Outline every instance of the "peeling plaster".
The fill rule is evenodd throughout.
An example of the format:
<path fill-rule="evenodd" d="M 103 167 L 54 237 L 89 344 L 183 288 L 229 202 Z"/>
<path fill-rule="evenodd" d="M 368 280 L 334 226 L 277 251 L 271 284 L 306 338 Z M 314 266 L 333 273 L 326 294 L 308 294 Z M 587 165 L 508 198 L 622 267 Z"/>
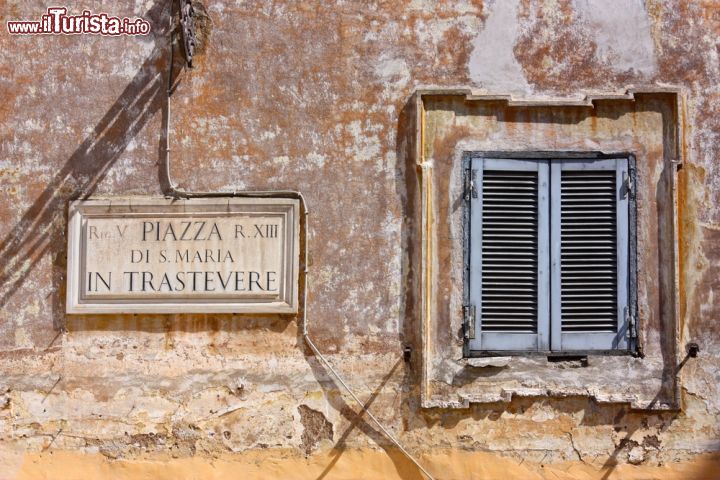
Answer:
<path fill-rule="evenodd" d="M 410 80 L 410 72 L 406 61 L 402 58 L 382 58 L 376 67 L 375 71 L 384 86 L 384 97 L 391 97 L 393 93 L 404 89 L 408 84 Z"/>
<path fill-rule="evenodd" d="M 513 49 L 519 33 L 519 25 L 517 19 L 517 13 L 520 0 L 497 0 L 492 8 L 483 28 L 473 40 L 473 49 L 468 66 L 471 80 L 476 85 L 488 90 L 515 93 L 530 93 L 532 89 L 526 80 L 520 64 L 515 57 Z"/>
<path fill-rule="evenodd" d="M 597 45 L 596 54 L 598 61 L 617 72 L 622 73 L 632 70 L 646 77 L 652 77 L 657 71 L 657 63 L 649 16 L 641 0 L 573 0 L 574 7 L 578 13 L 581 21 L 585 23 L 588 30 L 593 36 Z"/>

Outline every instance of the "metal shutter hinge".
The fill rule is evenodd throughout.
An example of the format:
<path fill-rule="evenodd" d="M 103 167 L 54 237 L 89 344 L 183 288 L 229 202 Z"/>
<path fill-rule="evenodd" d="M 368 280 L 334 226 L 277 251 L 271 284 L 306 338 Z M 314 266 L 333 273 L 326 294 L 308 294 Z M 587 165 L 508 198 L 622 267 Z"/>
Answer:
<path fill-rule="evenodd" d="M 625 194 L 630 198 L 635 198 L 635 191 L 634 172 L 630 170 L 630 173 L 626 172 L 623 172 L 623 185 Z"/>
<path fill-rule="evenodd" d="M 625 321 L 628 326 L 627 331 L 627 337 L 631 339 L 638 338 L 636 319 L 635 315 L 632 314 L 630 309 L 627 306 L 625 309 Z"/>
<path fill-rule="evenodd" d="M 465 179 L 464 192 L 464 196 L 465 200 L 469 200 L 472 198 L 478 198 L 478 194 L 476 186 L 477 170 L 471 170 L 469 175 L 467 175 Z"/>
<path fill-rule="evenodd" d="M 463 308 L 463 313 L 464 335 L 466 339 L 475 339 L 475 325 L 476 307 L 473 305 L 464 305 Z"/>

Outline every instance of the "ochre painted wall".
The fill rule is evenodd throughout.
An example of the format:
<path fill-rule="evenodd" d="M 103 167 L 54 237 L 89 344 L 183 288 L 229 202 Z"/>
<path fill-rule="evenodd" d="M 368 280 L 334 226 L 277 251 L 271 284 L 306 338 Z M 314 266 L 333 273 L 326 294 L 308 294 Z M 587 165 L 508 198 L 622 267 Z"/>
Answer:
<path fill-rule="evenodd" d="M 181 70 L 181 50 L 176 48 L 171 114 L 172 179 L 186 190 L 292 189 L 302 191 L 311 208 L 307 318 L 315 342 L 370 408 L 437 478 L 715 478 L 720 467 L 711 453 L 720 450 L 720 326 L 720 88 L 718 45 L 720 5 L 712 0 L 641 0 L 257 1 L 205 1 L 209 21 L 202 22 L 202 47 L 193 70 Z M 136 2 L 78 1 L 67 6 L 74 14 L 86 10 L 147 19 L 153 28 L 145 37 L 77 35 L 10 36 L 6 20 L 38 18 L 49 5 L 38 1 L 7 1 L 0 3 L 0 304 L 0 478 L 225 478 L 245 472 L 252 478 L 394 478 L 421 478 L 343 391 L 303 343 L 298 318 L 277 316 L 185 315 L 65 316 L 66 211 L 69 201 L 89 195 L 161 195 L 166 187 L 164 122 L 169 61 L 168 1 L 149 0 Z M 403 342 L 416 337 L 407 319 L 418 296 L 408 281 L 413 241 L 402 226 L 413 214 L 406 160 L 414 147 L 404 141 L 412 93 L 419 87 L 465 87 L 522 97 L 575 96 L 590 92 L 623 92 L 626 85 L 677 86 L 685 99 L 684 164 L 679 174 L 681 323 L 683 340 L 699 342 L 701 354 L 683 365 L 682 410 L 663 413 L 631 410 L 627 404 L 601 404 L 587 397 L 517 397 L 508 403 L 474 404 L 465 409 L 420 409 L 417 371 L 402 361 Z"/>

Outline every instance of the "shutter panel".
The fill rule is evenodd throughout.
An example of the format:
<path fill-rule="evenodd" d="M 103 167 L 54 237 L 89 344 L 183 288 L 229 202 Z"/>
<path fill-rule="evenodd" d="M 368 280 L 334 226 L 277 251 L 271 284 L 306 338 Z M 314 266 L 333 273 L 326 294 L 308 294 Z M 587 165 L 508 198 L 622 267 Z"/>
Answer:
<path fill-rule="evenodd" d="M 555 162 L 552 166 L 552 239 L 553 249 L 552 350 L 605 350 L 628 348 L 625 334 L 625 309 L 628 304 L 628 199 L 623 184 L 627 171 L 627 159 L 601 159 L 593 160 Z"/>
<path fill-rule="evenodd" d="M 474 159 L 471 166 L 475 170 L 477 199 L 471 199 L 471 240 L 470 300 L 476 308 L 476 337 L 469 346 L 473 350 L 535 350 L 548 348 L 548 233 L 547 214 L 549 210 L 548 193 L 548 165 L 547 161 L 500 159 Z"/>

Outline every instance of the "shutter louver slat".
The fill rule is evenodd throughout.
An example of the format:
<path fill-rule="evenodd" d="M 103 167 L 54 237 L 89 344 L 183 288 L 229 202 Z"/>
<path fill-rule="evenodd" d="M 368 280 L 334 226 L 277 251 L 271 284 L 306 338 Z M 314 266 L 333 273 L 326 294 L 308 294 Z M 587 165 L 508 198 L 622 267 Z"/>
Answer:
<path fill-rule="evenodd" d="M 481 323 L 483 332 L 537 332 L 537 289 L 538 195 L 538 173 L 534 171 L 507 171 L 486 169 L 483 173 L 482 188 L 482 262 Z"/>
<path fill-rule="evenodd" d="M 561 314 L 563 332 L 614 332 L 617 328 L 617 251 L 616 172 L 612 170 L 586 170 L 582 171 L 562 170 L 561 177 Z"/>

